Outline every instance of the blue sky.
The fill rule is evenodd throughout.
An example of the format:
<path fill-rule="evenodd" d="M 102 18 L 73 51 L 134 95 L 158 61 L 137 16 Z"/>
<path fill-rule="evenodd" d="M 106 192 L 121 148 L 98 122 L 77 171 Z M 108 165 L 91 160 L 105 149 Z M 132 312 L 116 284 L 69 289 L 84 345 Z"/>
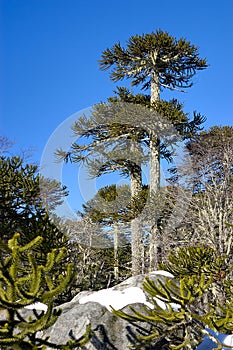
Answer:
<path fill-rule="evenodd" d="M 15 141 L 15 150 L 33 148 L 32 161 L 39 163 L 46 144 L 58 126 L 71 116 L 111 96 L 116 85 L 109 80 L 108 73 L 99 70 L 98 63 L 102 51 L 119 41 L 123 44 L 131 35 L 149 33 L 160 28 L 178 38 L 184 37 L 199 47 L 201 57 L 206 57 L 210 65 L 208 69 L 198 73 L 194 80 L 194 86 L 184 94 L 179 93 L 177 97 L 184 103 L 186 112 L 198 111 L 207 117 L 206 128 L 215 125 L 232 125 L 233 75 L 232 63 L 233 51 L 233 0 L 225 0 L 221 2 L 204 1 L 196 0 L 193 4 L 183 0 L 172 1 L 140 0 L 120 0 L 116 1 L 106 0 L 93 1 L 75 0 L 0 0 L 0 39 L 1 51 L 0 72 L 1 76 L 0 95 L 0 133 Z M 78 175 L 73 167 L 67 167 L 63 181 L 69 186 L 76 181 Z M 78 193 L 74 192 L 72 202 L 75 207 L 79 209 L 82 199 Z M 161 96 L 166 99 L 167 94 Z"/>

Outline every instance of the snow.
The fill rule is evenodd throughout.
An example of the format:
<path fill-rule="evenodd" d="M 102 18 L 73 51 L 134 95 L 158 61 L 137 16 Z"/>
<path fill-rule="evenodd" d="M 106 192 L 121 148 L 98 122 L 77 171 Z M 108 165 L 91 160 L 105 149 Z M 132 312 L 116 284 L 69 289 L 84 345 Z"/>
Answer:
<path fill-rule="evenodd" d="M 142 289 L 138 287 L 132 287 L 134 286 L 123 289 L 123 291 L 114 290 L 111 288 L 100 290 L 92 293 L 79 299 L 79 303 L 82 304 L 89 302 L 96 302 L 104 306 L 110 311 L 114 308 L 115 310 L 119 310 L 128 305 L 135 303 L 141 303 L 146 305 L 152 309 L 154 305 L 146 300 L 146 296 Z M 174 278 L 174 275 L 166 271 L 162 270 L 158 270 L 150 273 L 152 275 L 158 275 L 171 278 Z M 162 309 L 167 309 L 166 301 L 163 301 L 157 298 L 153 298 Z M 180 306 L 177 304 L 171 303 L 170 305 L 176 310 L 178 310 Z"/>
<path fill-rule="evenodd" d="M 172 278 L 174 278 L 174 275 L 167 271 L 163 270 L 158 270 L 151 272 L 150 275 L 158 275 L 167 277 Z"/>
<path fill-rule="evenodd" d="M 46 312 L 48 308 L 47 305 L 40 302 L 35 302 L 37 303 L 30 304 L 26 306 L 25 305 L 25 309 L 32 309 L 44 311 Z"/>
<path fill-rule="evenodd" d="M 153 304 L 149 303 L 146 299 L 146 295 L 141 288 L 132 286 L 124 289 L 125 290 L 113 290 L 112 288 L 100 290 L 92 293 L 88 295 L 84 296 L 79 299 L 79 304 L 84 304 L 88 302 L 96 302 L 106 307 L 111 312 L 113 307 L 116 311 L 128 305 L 136 303 L 142 303 L 146 305 L 151 308 L 153 308 Z M 233 349 L 233 335 L 226 335 L 221 333 L 217 333 L 209 329 L 206 329 L 209 333 L 213 335 L 224 345 L 228 346 L 228 348 L 224 347 L 223 350 L 229 349 L 229 347 Z M 205 336 L 203 342 L 198 346 L 196 350 L 209 350 L 216 349 L 217 345 L 207 336 Z M 27 309 L 33 309 L 47 311 L 47 305 L 37 302 L 24 307 Z M 160 275 L 171 278 L 175 278 L 172 274 L 166 271 L 159 270 L 157 271 L 153 271 L 153 275 Z M 159 306 L 164 309 L 168 308 L 167 307 L 166 303 L 161 300 L 157 298 L 154 298 Z M 174 310 L 178 310 L 180 306 L 177 304 L 170 304 Z"/>
<path fill-rule="evenodd" d="M 149 307 L 153 308 L 152 304 L 146 301 L 146 297 L 143 291 L 138 287 L 129 287 L 122 291 L 112 290 L 111 288 L 98 291 L 91 294 L 87 296 L 82 297 L 79 301 L 80 305 L 89 302 L 96 302 L 106 307 L 110 311 L 112 310 L 111 307 L 117 310 L 121 309 L 127 305 L 135 303 L 143 303 Z M 165 305 L 162 301 L 162 305 Z"/>
<path fill-rule="evenodd" d="M 106 307 L 110 311 L 112 311 L 111 306 L 116 310 L 118 310 L 130 304 L 137 303 L 142 303 L 146 305 L 151 308 L 154 306 L 146 300 L 146 296 L 142 289 L 138 287 L 127 287 L 123 291 L 113 290 L 111 288 L 98 291 L 83 297 L 79 299 L 79 303 L 82 304 L 89 302 L 96 302 Z M 231 345 L 233 350 L 233 335 L 227 335 L 220 333 L 213 332 L 213 331 L 208 329 L 208 332 L 212 334 L 224 345 L 228 346 L 228 348 L 224 348 L 221 350 L 228 350 Z M 216 349 L 217 345 L 207 336 L 205 336 L 203 342 L 198 346 L 196 350 L 209 350 Z M 166 276 L 167 277 L 173 278 L 174 276 L 168 272 L 164 271 L 154 271 L 153 274 Z M 166 309 L 167 307 L 166 303 L 159 299 L 154 298 L 158 304 L 161 308 Z M 178 310 L 180 306 L 177 304 L 170 304 L 176 310 Z"/>

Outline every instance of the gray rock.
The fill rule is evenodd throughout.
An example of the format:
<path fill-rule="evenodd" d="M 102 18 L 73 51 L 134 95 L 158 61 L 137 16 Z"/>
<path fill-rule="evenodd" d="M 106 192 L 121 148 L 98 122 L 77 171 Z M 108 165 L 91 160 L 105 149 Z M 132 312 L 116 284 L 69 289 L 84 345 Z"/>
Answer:
<path fill-rule="evenodd" d="M 59 344 L 65 344 L 68 340 L 80 338 L 85 332 L 86 326 L 90 323 L 94 334 L 90 342 L 81 348 L 83 350 L 125 350 L 134 344 L 135 338 L 140 334 L 147 334 L 150 330 L 150 325 L 147 323 L 139 323 L 133 324 L 116 316 L 112 313 L 104 306 L 96 302 L 88 302 L 81 305 L 82 298 L 91 296 L 94 292 L 89 291 L 82 292 L 75 296 L 71 302 L 61 305 L 62 313 L 54 325 L 44 332 L 43 336 L 49 336 L 49 341 Z M 146 276 L 158 283 L 159 279 L 165 282 L 166 277 L 162 276 L 157 272 L 146 275 L 141 275 L 132 277 L 108 290 L 124 295 L 124 291 L 131 287 L 136 287 L 141 288 Z M 213 349 L 214 345 L 207 336 L 197 349 L 209 350 Z M 140 302 L 133 304 L 133 308 L 143 313 L 143 306 Z M 156 346 L 157 350 L 162 349 L 167 350 L 168 346 L 161 341 L 160 345 Z M 130 314 L 129 307 L 125 306 L 122 310 Z M 145 350 L 156 349 L 153 347 L 144 347 Z M 146 294 L 146 301 L 150 302 L 149 296 Z M 222 335 L 221 342 L 225 339 L 226 335 Z"/>
<path fill-rule="evenodd" d="M 80 299 L 87 296 L 90 296 L 93 292 L 88 291 L 86 292 L 82 292 L 73 298 L 71 302 L 61 305 L 62 313 L 54 325 L 45 332 L 44 336 L 49 336 L 49 341 L 59 344 L 65 344 L 68 340 L 80 338 L 84 333 L 87 325 L 90 324 L 95 333 L 89 343 L 82 347 L 83 350 L 126 350 L 131 345 L 138 334 L 138 330 L 146 334 L 150 327 L 150 325 L 143 323 L 137 323 L 136 326 L 131 323 L 116 316 L 105 307 L 95 302 L 89 302 L 82 304 L 79 303 Z M 146 275 L 141 275 L 132 277 L 108 290 L 124 292 L 127 288 L 134 287 L 138 287 L 142 289 L 142 285 Z M 148 276 L 155 281 L 159 279 L 165 280 L 165 278 L 157 274 L 149 273 Z M 136 310 L 142 310 L 143 305 L 139 303 L 132 304 Z M 129 312 L 128 308 L 124 306 L 123 311 Z"/>
<path fill-rule="evenodd" d="M 55 325 L 50 328 L 45 334 L 49 336 L 49 341 L 59 344 L 63 344 L 72 339 L 78 339 L 85 331 L 86 326 L 91 323 L 92 329 L 95 333 L 89 343 L 82 347 L 83 350 L 126 350 L 128 346 L 133 345 L 133 340 L 136 335 L 136 327 L 124 320 L 114 315 L 103 306 L 97 303 L 90 302 L 82 305 L 77 302 L 66 303 L 65 307 L 62 307 L 63 312 L 57 321 Z M 145 325 L 137 324 L 137 329 L 140 327 L 146 331 Z M 142 305 L 138 304 L 134 304 L 135 308 L 140 309 Z"/>

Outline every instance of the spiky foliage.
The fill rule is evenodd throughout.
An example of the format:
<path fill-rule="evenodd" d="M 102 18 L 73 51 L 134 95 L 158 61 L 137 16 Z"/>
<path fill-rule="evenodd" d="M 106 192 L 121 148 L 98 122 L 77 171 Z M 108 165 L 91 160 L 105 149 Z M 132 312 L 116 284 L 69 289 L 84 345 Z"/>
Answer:
<path fill-rule="evenodd" d="M 219 341 L 216 336 L 209 331 L 210 330 L 227 334 L 232 333 L 233 327 L 233 286 L 231 274 L 232 266 L 226 266 L 227 261 L 226 257 L 218 255 L 212 248 L 204 246 L 200 247 L 188 246 L 190 247 L 180 248 L 176 251 L 170 254 L 168 262 L 159 265 L 160 267 L 167 270 L 175 275 L 176 279 L 167 279 L 165 283 L 159 280 L 155 283 L 147 278 L 143 286 L 150 299 L 153 304 L 153 308 L 145 307 L 140 310 L 135 310 L 134 306 L 130 306 L 130 312 L 114 311 L 115 314 L 129 321 L 134 322 L 136 326 L 139 321 L 147 323 L 151 328 L 146 327 L 143 335 L 139 335 L 136 343 L 133 349 L 142 348 L 149 345 L 156 349 L 184 349 L 182 350 L 195 349 L 206 334 L 218 345 L 218 349 L 222 349 L 223 345 Z"/>
<path fill-rule="evenodd" d="M 126 44 L 126 48 L 122 47 L 120 43 L 115 44 L 112 48 L 108 48 L 102 53 L 102 57 L 100 61 L 100 69 L 105 70 L 113 67 L 110 77 L 114 82 L 126 78 L 131 79 L 133 85 L 137 85 L 142 84 L 142 88 L 146 89 L 150 86 L 153 79 L 152 72 L 154 72 L 159 79 L 159 86 L 172 89 L 179 88 L 186 88 L 192 86 L 191 78 L 195 75 L 196 71 L 206 69 L 207 63 L 205 59 L 200 59 L 199 56 L 198 48 L 193 45 L 184 39 L 177 39 L 160 29 L 150 34 L 137 35 L 130 37 Z"/>
<path fill-rule="evenodd" d="M 141 190 L 135 198 L 132 198 L 130 189 L 129 185 L 115 186 L 117 185 L 110 185 L 104 187 L 100 189 L 94 197 L 85 204 L 83 204 L 83 211 L 82 216 L 88 216 L 93 222 L 97 222 L 109 225 L 115 222 L 120 222 L 125 223 L 129 222 L 140 214 L 144 207 L 148 196 L 148 186 L 144 185 Z"/>
<path fill-rule="evenodd" d="M 179 248 L 172 252 L 168 257 L 168 261 L 160 264 L 160 268 L 165 269 L 173 274 L 177 279 L 187 276 L 195 276 L 198 280 L 203 272 L 207 276 L 212 276 L 212 284 L 205 296 L 202 307 L 205 311 L 209 311 L 212 308 L 218 307 L 219 303 L 224 304 L 229 295 L 226 286 L 231 280 L 232 266 L 227 255 L 219 255 L 217 251 L 210 247 L 206 246 L 202 246 L 198 247 L 194 246 L 189 246 L 187 247 Z"/>
<path fill-rule="evenodd" d="M 61 159 L 68 161 L 79 163 L 84 163 L 89 166 L 91 176 L 96 177 L 109 172 L 121 170 L 122 175 L 128 175 L 134 172 L 140 172 L 140 165 L 148 161 L 148 152 L 142 151 L 141 146 L 148 148 L 150 143 L 150 134 L 152 129 L 157 129 L 157 131 L 163 139 L 160 145 L 160 151 L 161 157 L 171 162 L 172 156 L 172 152 L 170 146 L 184 139 L 189 138 L 201 130 L 205 118 L 198 113 L 194 113 L 193 117 L 190 121 L 188 114 L 183 111 L 183 105 L 174 99 L 168 102 L 162 100 L 151 103 L 148 95 L 139 94 L 135 95 L 125 88 L 117 88 L 116 96 L 109 98 L 107 103 L 100 103 L 94 106 L 89 117 L 83 116 L 78 119 L 74 124 L 72 128 L 79 141 L 73 143 L 70 150 L 66 152 L 61 149 L 57 150 L 56 154 Z M 137 146 L 130 158 L 127 151 L 134 140 Z M 174 126 L 172 130 L 166 125 L 163 125 L 167 123 Z M 175 134 L 179 135 L 178 140 Z"/>
<path fill-rule="evenodd" d="M 165 284 L 158 280 L 158 286 L 152 281 L 147 278 L 143 285 L 144 289 L 150 296 L 153 304 L 153 309 L 145 306 L 141 312 L 136 310 L 131 306 L 129 307 L 132 312 L 128 313 L 114 310 L 114 314 L 132 322 L 144 322 L 150 324 L 152 328 L 146 334 L 138 336 L 137 343 L 131 348 L 138 349 L 150 345 L 155 349 L 171 349 L 176 350 L 181 349 L 185 350 L 192 349 L 196 349 L 197 345 L 202 341 L 203 335 L 201 330 L 206 326 L 202 318 L 196 311 L 196 301 L 201 298 L 204 292 L 211 283 L 211 278 L 207 279 L 203 273 L 198 281 L 194 276 L 189 278 L 184 278 L 178 283 L 168 278 Z"/>
<path fill-rule="evenodd" d="M 204 245 L 199 247 L 193 246 L 181 247 L 171 252 L 168 257 L 168 261 L 160 264 L 160 268 L 167 271 L 171 272 L 176 278 L 181 278 L 185 276 L 190 276 L 194 275 L 199 276 L 203 273 L 220 277 L 220 275 L 224 276 L 230 271 L 231 267 L 226 264 L 227 260 L 227 256 L 219 256 L 213 248 Z"/>
<path fill-rule="evenodd" d="M 33 349 L 45 349 L 48 347 L 59 349 L 70 349 L 85 343 L 90 335 L 90 329 L 88 329 L 86 334 L 79 340 L 75 342 L 71 341 L 64 345 L 57 345 L 49 342 L 48 337 L 46 340 L 39 337 L 37 332 L 42 331 L 54 324 L 61 313 L 60 310 L 53 309 L 53 304 L 55 297 L 65 289 L 71 280 L 72 274 L 72 265 L 66 265 L 66 274 L 59 275 L 59 283 L 55 284 L 49 273 L 55 265 L 60 263 L 65 252 L 65 247 L 61 251 L 54 249 L 47 256 L 47 262 L 43 265 L 38 265 L 34 256 L 33 257 L 32 249 L 41 244 L 42 240 L 39 236 L 24 246 L 19 246 L 19 235 L 17 232 L 13 238 L 8 241 L 7 256 L 0 259 L 0 310 L 2 315 L 0 323 L 0 344 L 2 349 Z M 22 308 L 39 301 L 47 304 L 47 311 L 40 312 L 35 310 L 29 318 L 22 313 Z"/>
<path fill-rule="evenodd" d="M 47 204 L 47 208 L 53 208 L 62 201 L 62 196 L 66 195 L 65 187 L 61 186 L 57 182 L 39 177 L 37 165 L 29 164 L 24 164 L 23 160 L 19 157 L 0 157 L 0 164 L 0 237 L 6 241 L 11 238 L 16 231 L 21 233 L 21 240 L 26 243 L 38 235 L 37 230 L 42 233 L 46 231 L 46 235 L 47 239 L 46 244 L 49 249 L 57 247 L 54 244 L 64 243 L 64 235 L 56 229 L 49 219 L 49 216 L 45 209 L 44 200 Z M 47 188 L 45 194 L 45 185 Z M 42 201 L 41 194 L 43 198 Z"/>
<path fill-rule="evenodd" d="M 54 207 L 62 201 L 62 195 L 66 194 L 65 188 L 54 181 L 47 179 L 43 179 L 39 176 L 37 166 L 29 163 L 25 163 L 20 157 L 2 157 L 0 159 L 0 236 L 1 242 L 6 242 L 13 237 L 15 232 L 20 232 L 20 244 L 25 245 L 38 236 L 42 236 L 43 240 L 40 245 L 34 247 L 34 255 L 38 264 L 44 264 L 48 253 L 55 248 L 60 248 L 69 244 L 67 235 L 59 229 L 59 225 L 55 224 L 50 215 L 46 209 Z M 61 273 L 65 264 L 56 265 L 55 263 L 52 274 L 55 281 L 57 276 Z M 44 204 L 41 198 L 41 193 L 47 204 Z M 64 256 L 64 263 L 68 257 Z M 45 183 L 47 187 L 45 194 Z"/>
<path fill-rule="evenodd" d="M 144 290 L 148 293 L 152 300 L 153 304 L 153 309 L 145 306 L 139 311 L 132 306 L 129 306 L 129 312 L 126 312 L 113 310 L 114 314 L 126 320 L 132 322 L 136 327 L 138 322 L 144 322 L 151 327 L 145 327 L 143 332 L 138 337 L 132 349 L 143 349 L 151 345 L 153 349 L 174 350 L 180 349 L 185 350 L 195 349 L 202 341 L 206 334 L 218 345 L 218 350 L 223 349 L 223 345 L 210 330 L 217 332 L 232 333 L 233 327 L 233 292 L 231 291 L 230 297 L 223 306 L 219 302 L 216 308 L 212 308 L 206 313 L 201 303 L 212 284 L 213 278 L 212 276 L 207 277 L 203 272 L 198 279 L 195 275 L 181 278 L 178 284 L 169 278 L 165 283 L 158 281 L 158 286 L 152 281 L 147 278 L 144 284 Z"/>

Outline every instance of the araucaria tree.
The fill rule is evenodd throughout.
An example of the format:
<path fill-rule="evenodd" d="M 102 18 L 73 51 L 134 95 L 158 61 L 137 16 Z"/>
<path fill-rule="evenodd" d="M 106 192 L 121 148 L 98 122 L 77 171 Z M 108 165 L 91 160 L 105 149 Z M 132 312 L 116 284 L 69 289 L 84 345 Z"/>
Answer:
<path fill-rule="evenodd" d="M 150 88 L 150 98 L 152 104 L 160 100 L 160 92 L 163 87 L 172 90 L 181 90 L 192 86 L 191 78 L 195 75 L 196 71 L 205 69 L 208 66 L 206 60 L 199 58 L 198 48 L 183 39 L 178 40 L 171 36 L 166 32 L 159 30 L 154 33 L 149 34 L 132 36 L 128 41 L 125 49 L 118 43 L 111 48 L 104 51 L 100 62 L 100 69 L 105 70 L 114 67 L 109 77 L 115 82 L 125 78 L 130 79 L 132 86 L 141 86 L 145 90 Z M 151 181 L 150 185 L 151 191 L 157 191 L 160 185 L 159 152 L 159 137 L 156 130 L 151 130 L 150 144 L 151 152 Z"/>
<path fill-rule="evenodd" d="M 110 78 L 115 82 L 125 78 L 131 80 L 132 86 L 141 86 L 142 89 L 146 90 L 150 87 L 150 103 L 156 105 L 160 99 L 160 93 L 162 89 L 178 90 L 181 91 L 192 86 L 192 79 L 197 71 L 207 68 L 207 60 L 199 58 L 198 48 L 182 38 L 178 40 L 162 30 L 158 30 L 154 33 L 129 37 L 129 39 L 124 49 L 119 42 L 111 48 L 106 49 L 103 53 L 100 62 L 100 69 L 105 70 L 112 68 Z M 159 131 L 152 128 L 150 134 L 150 193 L 157 192 L 160 186 L 160 138 Z M 151 231 L 151 256 L 157 256 L 157 248 L 154 242 L 156 239 L 156 224 Z M 156 268 L 157 264 L 157 259 L 155 258 L 151 268 Z M 166 125 L 166 118 L 164 122 Z"/>
<path fill-rule="evenodd" d="M 68 264 L 63 272 L 59 277 L 55 285 L 50 273 L 53 269 L 54 265 L 62 263 L 66 248 L 59 249 L 54 249 L 47 254 L 45 264 L 38 264 L 32 251 L 42 243 L 43 238 L 39 236 L 27 244 L 22 246 L 18 243 L 20 234 L 16 233 L 12 239 L 8 240 L 8 244 L 0 245 L 0 311 L 1 315 L 0 326 L 0 343 L 1 349 L 29 350 L 50 348 L 59 349 L 67 349 L 76 348 L 87 342 L 91 336 L 90 325 L 87 329 L 86 334 L 76 341 L 70 340 L 65 344 L 61 345 L 50 342 L 48 338 L 39 335 L 38 331 L 43 331 L 55 323 L 62 311 L 53 308 L 53 303 L 56 296 L 63 291 L 71 281 L 72 273 L 72 265 Z M 38 311 L 38 302 L 46 303 L 43 306 L 43 311 Z M 34 311 L 25 315 L 25 307 L 29 306 Z M 7 256 L 3 259 L 3 253 Z"/>
<path fill-rule="evenodd" d="M 183 39 L 178 40 L 159 30 L 155 33 L 131 37 L 125 49 L 118 44 L 103 52 L 100 67 L 104 70 L 113 66 L 111 78 L 115 81 L 125 78 L 130 78 L 133 86 L 142 84 L 142 89 L 151 88 L 151 94 L 145 96 L 141 94 L 133 95 L 126 89 L 119 88 L 117 98 L 109 99 L 107 104 L 102 103 L 94 107 L 89 118 L 80 118 L 74 125 L 73 129 L 78 136 L 89 138 L 90 142 L 85 144 L 77 142 L 73 144 L 70 152 L 59 152 L 64 159 L 78 162 L 87 161 L 88 157 L 99 154 L 100 160 L 92 162 L 88 161 L 88 165 L 92 167 L 94 176 L 99 176 L 106 172 L 119 170 L 130 176 L 132 197 L 138 197 L 142 188 L 141 166 L 145 160 L 142 150 L 143 146 L 150 149 L 150 193 L 152 199 L 160 187 L 160 159 L 162 151 L 166 159 L 171 159 L 169 152 L 161 139 L 165 134 L 170 125 L 174 125 L 175 134 L 180 131 L 183 139 L 197 130 L 204 119 L 195 113 L 193 122 L 188 122 L 187 116 L 182 110 L 182 105 L 174 100 L 170 102 L 160 101 L 160 92 L 162 88 L 175 89 L 182 89 L 192 86 L 191 80 L 197 70 L 204 69 L 207 65 L 206 60 L 199 58 L 197 48 Z M 143 258 L 142 231 L 140 227 L 140 220 L 136 217 L 131 221 L 132 241 L 132 273 L 137 274 L 143 272 Z M 150 262 L 150 270 L 156 269 L 158 260 L 157 256 L 159 241 L 156 219 L 151 225 Z"/>

